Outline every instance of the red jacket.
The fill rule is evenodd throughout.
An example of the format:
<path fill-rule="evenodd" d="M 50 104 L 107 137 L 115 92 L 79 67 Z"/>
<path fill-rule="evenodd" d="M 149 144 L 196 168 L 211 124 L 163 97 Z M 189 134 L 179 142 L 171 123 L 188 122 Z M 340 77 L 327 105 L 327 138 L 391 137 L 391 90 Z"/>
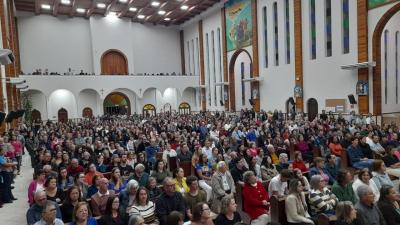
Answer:
<path fill-rule="evenodd" d="M 242 192 L 244 204 L 244 210 L 250 217 L 253 220 L 259 217 L 259 216 L 268 212 L 269 207 L 262 204 L 263 199 L 264 200 L 269 201 L 269 197 L 267 192 L 261 182 L 257 182 L 257 185 L 254 187 L 250 185 L 246 184 L 243 188 Z"/>
<path fill-rule="evenodd" d="M 300 161 L 300 162 L 296 160 L 294 160 L 292 164 L 293 166 L 293 168 L 297 168 L 301 170 L 302 173 L 303 171 L 303 173 L 308 171 L 308 169 L 305 164 L 304 161 Z"/>

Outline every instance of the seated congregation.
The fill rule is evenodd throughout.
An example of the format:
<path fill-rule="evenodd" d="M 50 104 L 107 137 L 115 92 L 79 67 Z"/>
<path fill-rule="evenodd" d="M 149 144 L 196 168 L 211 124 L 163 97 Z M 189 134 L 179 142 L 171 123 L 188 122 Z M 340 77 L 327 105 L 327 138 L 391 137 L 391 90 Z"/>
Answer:
<path fill-rule="evenodd" d="M 247 110 L 235 115 L 204 113 L 194 115 L 162 114 L 146 118 L 132 116 L 128 118 L 110 117 L 88 119 L 77 122 L 59 123 L 48 122 L 34 127 L 22 127 L 17 131 L 25 135 L 24 144 L 30 155 L 35 172 L 34 178 L 27 189 L 30 207 L 26 214 L 27 225 L 55 224 L 88 225 L 117 225 L 174 225 L 178 224 L 205 225 L 223 225 L 246 224 L 258 225 L 275 224 L 288 224 L 389 225 L 400 224 L 400 196 L 395 186 L 400 175 L 398 127 L 394 124 L 380 126 L 361 120 L 357 122 L 341 117 L 317 118 L 310 122 L 302 115 L 286 119 L 276 113 L 272 115 L 264 112 L 257 114 Z M 12 136 L 16 130 L 12 130 L 4 136 Z M 2 147 L 1 155 L 7 154 Z"/>

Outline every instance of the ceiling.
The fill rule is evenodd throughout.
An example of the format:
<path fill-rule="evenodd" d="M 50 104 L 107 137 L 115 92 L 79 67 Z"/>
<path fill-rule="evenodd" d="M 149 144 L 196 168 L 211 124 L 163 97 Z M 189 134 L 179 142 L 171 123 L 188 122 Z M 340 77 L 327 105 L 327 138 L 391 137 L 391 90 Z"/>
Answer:
<path fill-rule="evenodd" d="M 66 15 L 70 17 L 83 17 L 88 18 L 93 15 L 101 15 L 105 16 L 111 14 L 120 17 L 131 18 L 133 22 L 160 24 L 163 25 L 179 25 L 206 10 L 216 3 L 220 2 L 220 0 L 15 0 L 16 10 L 33 12 L 37 15 L 42 14 L 46 14 L 56 16 Z M 154 2 L 159 2 L 158 6 L 151 4 Z"/>

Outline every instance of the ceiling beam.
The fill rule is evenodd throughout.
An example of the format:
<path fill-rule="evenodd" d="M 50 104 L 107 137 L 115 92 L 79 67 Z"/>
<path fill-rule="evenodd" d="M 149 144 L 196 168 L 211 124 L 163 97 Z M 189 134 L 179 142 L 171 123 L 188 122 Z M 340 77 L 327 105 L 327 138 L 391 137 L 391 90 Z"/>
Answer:
<path fill-rule="evenodd" d="M 36 15 L 40 14 L 41 6 L 41 1 L 40 0 L 36 0 L 35 3 L 35 13 Z"/>
<path fill-rule="evenodd" d="M 165 19 L 163 18 L 169 17 L 167 16 L 171 14 L 173 10 L 166 12 L 166 14 L 162 15 L 160 15 L 158 20 L 153 23 L 157 24 L 161 21 Z M 168 1 L 164 1 L 166 2 L 162 3 L 160 7 L 159 6 L 159 10 L 163 10 L 161 9 L 166 6 L 168 3 Z M 146 22 L 148 19 L 150 18 L 146 18 Z M 174 11 L 176 9 L 175 7 Z M 158 12 L 157 13 L 158 15 Z"/>
<path fill-rule="evenodd" d="M 129 9 L 134 2 L 136 0 L 129 0 L 129 1 L 126 7 L 119 13 L 118 17 L 122 17 L 126 15 L 126 14 L 129 10 Z"/>
<path fill-rule="evenodd" d="M 53 7 L 53 14 L 52 12 L 53 16 L 57 16 L 58 15 L 58 11 L 60 3 L 60 0 L 54 0 Z"/>
<path fill-rule="evenodd" d="M 143 10 L 147 8 L 150 4 L 150 1 L 148 1 L 142 8 L 138 10 L 136 16 L 142 14 L 140 13 L 144 11 Z M 141 20 L 137 19 L 136 21 L 139 21 L 140 23 L 144 23 L 145 20 L 147 20 L 147 17 Z M 132 22 L 133 20 L 133 18 L 136 18 L 134 17 L 132 17 Z"/>
<path fill-rule="evenodd" d="M 72 2 L 71 12 L 70 10 L 69 16 L 72 17 L 74 16 L 76 11 L 77 6 L 77 2 L 78 1 L 74 0 Z"/>
<path fill-rule="evenodd" d="M 111 10 L 112 6 L 113 8 L 114 6 L 118 1 L 119 0 L 113 0 L 107 7 L 105 11 L 104 16 L 107 16 Z"/>
<path fill-rule="evenodd" d="M 95 9 L 97 4 L 97 0 L 93 0 L 91 5 L 89 9 L 87 10 L 86 14 L 86 18 L 90 18 L 90 17 L 93 13 Z"/>

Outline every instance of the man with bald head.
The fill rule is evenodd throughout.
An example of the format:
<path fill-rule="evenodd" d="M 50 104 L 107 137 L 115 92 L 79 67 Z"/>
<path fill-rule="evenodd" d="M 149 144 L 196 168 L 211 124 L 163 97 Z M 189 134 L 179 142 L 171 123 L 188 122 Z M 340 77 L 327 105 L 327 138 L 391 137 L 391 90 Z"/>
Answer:
<path fill-rule="evenodd" d="M 107 202 L 109 198 L 115 195 L 115 192 L 112 190 L 108 190 L 108 179 L 106 178 L 100 178 L 99 183 L 98 192 L 91 197 L 91 203 L 93 216 L 101 216 L 105 214 L 106 206 Z"/>
<path fill-rule="evenodd" d="M 47 200 L 46 192 L 42 190 L 35 192 L 34 196 L 34 200 L 35 202 L 28 210 L 26 214 L 27 224 L 29 225 L 33 225 L 37 222 L 41 220 L 43 210 L 47 203 L 48 204 L 52 204 L 55 206 L 56 210 L 56 218 L 62 219 L 61 212 L 58 205 L 54 202 L 49 200 Z"/>

